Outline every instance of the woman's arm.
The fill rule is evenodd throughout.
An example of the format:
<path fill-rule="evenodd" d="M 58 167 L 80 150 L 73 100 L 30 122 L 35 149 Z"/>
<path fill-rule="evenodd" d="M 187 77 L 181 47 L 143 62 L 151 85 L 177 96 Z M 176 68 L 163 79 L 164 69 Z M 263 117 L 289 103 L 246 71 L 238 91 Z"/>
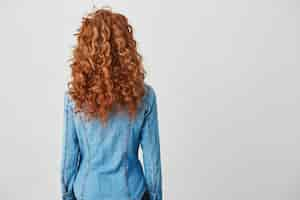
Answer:
<path fill-rule="evenodd" d="M 141 135 L 141 145 L 143 153 L 143 158 L 145 178 L 146 180 L 147 188 L 150 194 L 150 200 L 162 200 L 162 184 L 161 161 L 160 148 L 159 129 L 158 120 L 157 107 L 156 96 L 154 90 L 150 85 L 149 96 L 149 101 L 144 120 Z"/>
<path fill-rule="evenodd" d="M 73 111 L 70 105 L 70 98 L 66 92 L 64 95 L 64 110 L 63 133 L 63 138 L 62 142 L 63 146 L 62 148 L 61 171 L 61 176 L 62 198 L 64 200 L 76 200 L 73 192 L 73 184 L 77 173 L 79 160 L 79 149 L 78 140 L 76 132 L 73 115 Z"/>

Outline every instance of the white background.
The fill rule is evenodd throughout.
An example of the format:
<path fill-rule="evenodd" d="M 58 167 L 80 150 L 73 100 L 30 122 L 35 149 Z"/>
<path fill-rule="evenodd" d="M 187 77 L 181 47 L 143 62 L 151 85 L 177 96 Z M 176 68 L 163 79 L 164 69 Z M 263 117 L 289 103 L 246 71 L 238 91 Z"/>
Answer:
<path fill-rule="evenodd" d="M 148 72 L 147 80 L 156 90 L 158 101 L 162 155 L 164 199 L 169 200 L 295 200 L 300 199 L 300 66 L 300 45 L 299 41 L 300 27 L 300 3 L 296 0 L 226 0 L 176 1 L 166 0 L 138 1 L 130 0 L 118 1 L 97 1 L 98 6 L 110 4 L 117 11 L 127 15 L 134 28 L 141 53 L 144 57 L 145 68 Z M 0 143 L 0 200 L 49 200 L 60 199 L 59 164 L 62 127 L 63 95 L 69 75 L 69 60 L 75 39 L 73 35 L 79 27 L 81 18 L 92 6 L 90 1 L 77 0 L 47 1 L 15 1 L 1 0 L 0 5 L 0 75 L 0 118 L 1 122 Z"/>

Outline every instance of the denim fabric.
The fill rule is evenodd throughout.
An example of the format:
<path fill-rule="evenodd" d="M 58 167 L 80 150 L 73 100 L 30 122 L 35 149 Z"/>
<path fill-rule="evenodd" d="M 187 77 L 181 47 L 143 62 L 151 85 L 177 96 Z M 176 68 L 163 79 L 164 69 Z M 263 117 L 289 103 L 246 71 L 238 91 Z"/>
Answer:
<path fill-rule="evenodd" d="M 96 118 L 90 121 L 86 121 L 82 113 L 74 113 L 75 105 L 66 91 L 64 95 L 64 115 L 63 142 L 61 166 L 61 174 L 62 200 L 141 200 L 145 191 L 149 191 L 149 200 L 162 200 L 162 181 L 159 130 L 158 124 L 157 103 L 156 95 L 152 86 L 145 83 L 146 94 L 143 98 L 138 110 L 136 118 L 131 122 L 126 112 L 112 114 L 105 128 Z M 143 154 L 144 169 L 138 157 L 138 148 L 141 147 Z"/>

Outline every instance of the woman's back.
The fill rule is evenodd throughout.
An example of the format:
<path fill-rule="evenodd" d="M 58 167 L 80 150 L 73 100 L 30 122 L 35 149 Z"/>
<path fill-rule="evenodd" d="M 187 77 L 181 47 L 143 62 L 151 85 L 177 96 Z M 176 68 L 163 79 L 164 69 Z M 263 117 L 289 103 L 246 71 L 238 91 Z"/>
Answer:
<path fill-rule="evenodd" d="M 145 191 L 150 192 L 150 200 L 162 200 L 162 188 L 161 165 L 159 136 L 156 97 L 154 90 L 151 86 L 145 83 L 145 94 L 137 111 L 135 119 L 131 121 L 126 112 L 119 112 L 112 115 L 105 126 L 97 119 L 86 121 L 82 113 L 75 113 L 75 104 L 66 91 L 65 96 L 64 147 L 62 165 L 62 178 L 63 200 L 94 200 L 98 199 L 117 200 L 141 200 Z M 138 155 L 138 150 L 141 144 L 143 153 L 144 173 Z"/>

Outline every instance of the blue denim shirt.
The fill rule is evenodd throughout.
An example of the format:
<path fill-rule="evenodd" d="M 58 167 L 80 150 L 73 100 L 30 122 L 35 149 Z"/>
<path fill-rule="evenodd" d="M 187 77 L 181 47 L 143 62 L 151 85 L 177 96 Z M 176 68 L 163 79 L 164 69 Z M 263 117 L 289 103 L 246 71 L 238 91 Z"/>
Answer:
<path fill-rule="evenodd" d="M 143 98 L 134 121 L 130 121 L 127 113 L 123 112 L 113 115 L 108 122 L 107 126 L 103 127 L 99 121 L 95 119 L 88 121 L 84 120 L 82 113 L 74 113 L 74 103 L 66 91 L 64 95 L 64 117 L 62 159 L 61 162 L 61 174 L 62 200 L 141 200 L 144 191 L 147 189 L 150 194 L 150 200 L 162 200 L 162 182 L 161 163 L 159 133 L 156 95 L 152 86 L 145 83 L 146 94 Z M 141 145 L 143 156 L 144 170 L 138 157 L 138 150 Z"/>

